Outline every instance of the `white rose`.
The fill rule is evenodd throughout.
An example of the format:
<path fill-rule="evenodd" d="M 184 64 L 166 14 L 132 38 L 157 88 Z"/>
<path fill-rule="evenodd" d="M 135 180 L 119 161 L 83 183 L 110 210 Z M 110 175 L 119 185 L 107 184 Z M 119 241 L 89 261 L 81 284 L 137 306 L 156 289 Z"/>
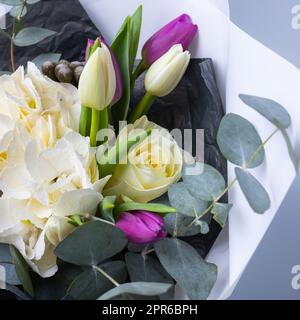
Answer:
<path fill-rule="evenodd" d="M 148 202 L 157 198 L 165 193 L 171 184 L 175 183 L 181 178 L 181 174 L 183 162 L 182 151 L 166 129 L 164 129 L 148 121 L 146 117 L 143 117 L 131 125 L 121 131 L 118 141 L 124 139 L 126 129 L 130 135 L 134 129 L 153 129 L 151 135 L 131 149 L 128 155 L 128 164 L 118 165 L 104 190 L 104 195 L 114 195 L 125 196 L 137 202 Z"/>

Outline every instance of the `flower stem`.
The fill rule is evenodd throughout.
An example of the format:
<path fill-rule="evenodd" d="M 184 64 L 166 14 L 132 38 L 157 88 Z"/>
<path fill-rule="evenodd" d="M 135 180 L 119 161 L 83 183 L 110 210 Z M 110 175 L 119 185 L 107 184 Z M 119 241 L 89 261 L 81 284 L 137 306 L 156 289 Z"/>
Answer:
<path fill-rule="evenodd" d="M 129 123 L 133 123 L 138 119 L 144 115 L 146 115 L 149 111 L 156 97 L 151 94 L 147 92 L 146 93 L 138 105 L 134 110 L 129 119 Z"/>
<path fill-rule="evenodd" d="M 113 283 L 117 288 L 120 284 L 108 274 L 101 268 L 97 266 L 94 265 L 93 268 L 100 273 L 105 277 L 112 283 Z"/>
<path fill-rule="evenodd" d="M 80 126 L 79 131 L 82 136 L 89 136 L 90 132 L 91 120 L 92 111 L 91 108 L 83 106 L 81 107 Z"/>
<path fill-rule="evenodd" d="M 238 181 L 236 177 L 235 178 L 224 190 L 211 204 L 207 209 L 200 214 L 200 217 L 202 217 L 211 211 L 216 203 L 235 185 L 237 181 Z M 247 168 L 256 158 L 264 147 L 272 138 L 276 133 L 280 131 L 278 128 L 270 134 L 266 139 L 256 150 L 250 158 L 245 167 Z M 198 220 L 199 220 L 198 215 L 191 223 L 187 228 L 189 228 L 193 226 Z"/>
<path fill-rule="evenodd" d="M 90 143 L 91 147 L 96 147 L 97 145 L 97 133 L 99 129 L 100 119 L 100 111 L 95 109 L 92 109 L 92 117 L 90 135 Z"/>
<path fill-rule="evenodd" d="M 12 34 L 10 44 L 10 59 L 12 71 L 15 72 L 16 68 L 15 66 L 14 55 L 14 48 L 15 34 L 16 24 L 16 20 L 15 18 L 13 19 Z"/>
<path fill-rule="evenodd" d="M 100 111 L 100 117 L 99 130 L 102 129 L 107 129 L 109 124 L 109 112 L 108 107 L 106 108 L 105 109 Z"/>

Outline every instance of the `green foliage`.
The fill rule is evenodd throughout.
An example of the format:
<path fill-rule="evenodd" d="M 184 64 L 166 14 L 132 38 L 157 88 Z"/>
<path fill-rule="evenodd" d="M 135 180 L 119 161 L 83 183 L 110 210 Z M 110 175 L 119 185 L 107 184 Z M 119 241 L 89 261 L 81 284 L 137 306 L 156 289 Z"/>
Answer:
<path fill-rule="evenodd" d="M 190 299 L 202 300 L 208 297 L 217 279 L 217 267 L 213 264 L 205 262 L 195 249 L 188 244 L 178 239 L 174 238 L 174 239 L 167 238 L 155 244 L 155 251 L 161 263 L 168 273 L 176 280 L 179 285 L 183 289 Z"/>
<path fill-rule="evenodd" d="M 30 46 L 36 44 L 45 39 L 56 34 L 56 32 L 44 28 L 34 27 L 29 27 L 23 29 L 17 33 L 14 40 L 14 44 L 17 46 L 22 47 Z"/>
<path fill-rule="evenodd" d="M 23 257 L 20 253 L 14 246 L 10 246 L 10 250 L 13 261 L 15 268 L 16 273 L 24 289 L 27 293 L 33 297 L 34 295 L 34 290 L 30 274 L 28 265 Z"/>
<path fill-rule="evenodd" d="M 269 196 L 267 192 L 257 179 L 247 171 L 240 168 L 235 168 L 235 172 L 240 186 L 249 204 L 253 210 L 257 213 L 262 214 L 270 208 L 271 202 Z"/>
<path fill-rule="evenodd" d="M 93 221 L 85 224 L 78 228 L 56 247 L 55 252 L 56 256 L 66 262 L 81 266 L 92 266 L 97 265 L 103 261 L 112 257 L 123 250 L 127 244 L 127 240 L 126 237 L 122 231 L 114 226 L 100 221 Z"/>
<path fill-rule="evenodd" d="M 160 295 L 165 293 L 170 289 L 172 285 L 170 284 L 150 282 L 133 282 L 129 283 L 123 284 L 107 292 L 103 295 L 98 298 L 98 300 L 106 300 L 115 299 L 119 297 L 123 297 L 123 298 L 127 299 L 131 297 L 131 295 L 144 296 L 155 296 Z"/>

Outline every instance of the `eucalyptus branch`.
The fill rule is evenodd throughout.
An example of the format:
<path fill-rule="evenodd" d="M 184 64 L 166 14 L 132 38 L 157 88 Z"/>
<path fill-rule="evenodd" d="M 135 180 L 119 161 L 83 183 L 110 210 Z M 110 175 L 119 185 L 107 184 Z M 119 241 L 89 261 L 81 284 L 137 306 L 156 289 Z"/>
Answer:
<path fill-rule="evenodd" d="M 117 287 L 121 285 L 101 268 L 97 266 L 94 265 L 93 268 L 100 273 L 105 277 L 112 283 Z"/>
<path fill-rule="evenodd" d="M 14 17 L 13 21 L 12 32 L 10 44 L 10 59 L 11 63 L 12 71 L 15 72 L 16 68 L 15 69 L 14 54 L 14 48 L 15 34 L 15 30 L 16 20 Z"/>
<path fill-rule="evenodd" d="M 191 227 L 202 217 L 210 212 L 219 200 L 226 194 L 227 194 L 230 189 L 236 184 L 237 180 L 236 176 L 235 178 L 224 190 L 210 205 L 209 207 L 200 214 L 200 218 L 197 215 L 196 217 L 187 227 L 187 229 Z M 272 138 L 276 133 L 280 131 L 278 128 L 272 132 L 266 139 L 257 149 L 250 158 L 248 162 L 246 163 L 245 167 L 247 167 L 254 161 L 261 151 L 265 146 Z"/>
<path fill-rule="evenodd" d="M 109 224 L 113 226 L 115 226 L 115 225 L 114 223 L 107 220 L 103 219 L 93 216 L 89 216 L 88 218 L 92 221 L 98 221 Z"/>
<path fill-rule="evenodd" d="M 17 21 L 20 22 L 26 6 L 27 2 L 27 0 L 23 0 L 22 5 L 20 9 L 20 11 L 17 17 L 13 19 L 12 33 L 11 37 L 10 46 L 10 58 L 12 70 L 14 73 L 16 69 L 14 58 L 14 44 L 16 33 L 16 23 Z"/>

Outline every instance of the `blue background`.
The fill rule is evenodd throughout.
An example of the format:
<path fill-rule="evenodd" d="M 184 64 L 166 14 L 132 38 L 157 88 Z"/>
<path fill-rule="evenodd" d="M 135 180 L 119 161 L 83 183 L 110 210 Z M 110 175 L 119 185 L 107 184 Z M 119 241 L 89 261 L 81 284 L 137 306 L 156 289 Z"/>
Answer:
<path fill-rule="evenodd" d="M 291 270 L 294 265 L 300 265 L 300 251 L 299 247 L 300 241 L 300 177 L 298 177 L 292 187 L 287 197 L 281 207 L 271 226 L 249 264 L 233 294 L 231 299 L 300 299 L 300 290 L 293 290 L 291 283 L 293 277 Z M 245 31 L 255 38 L 288 60 L 299 68 L 300 66 L 300 30 L 294 30 L 292 27 L 292 8 L 300 2 L 295 0 L 230 0 L 231 19 Z"/>

